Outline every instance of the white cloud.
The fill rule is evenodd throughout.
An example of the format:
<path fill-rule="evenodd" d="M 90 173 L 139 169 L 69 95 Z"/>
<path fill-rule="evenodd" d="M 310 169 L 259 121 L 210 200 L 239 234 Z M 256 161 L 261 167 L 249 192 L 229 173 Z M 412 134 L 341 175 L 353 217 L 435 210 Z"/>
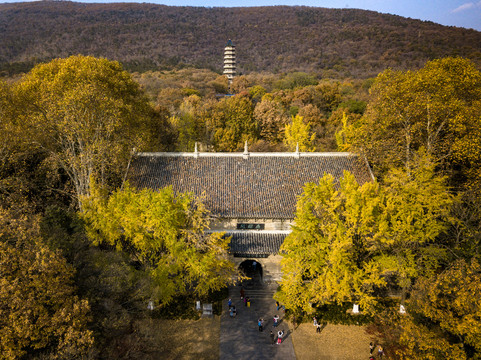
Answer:
<path fill-rule="evenodd" d="M 478 3 L 470 2 L 463 4 L 456 8 L 451 11 L 451 13 L 456 13 L 465 11 L 470 9 L 477 8 L 481 8 L 481 1 L 476 2 Z"/>
<path fill-rule="evenodd" d="M 461 12 L 467 10 L 474 8 L 476 5 L 474 3 L 470 2 L 471 3 L 466 3 L 462 5 L 451 11 L 453 13 Z"/>

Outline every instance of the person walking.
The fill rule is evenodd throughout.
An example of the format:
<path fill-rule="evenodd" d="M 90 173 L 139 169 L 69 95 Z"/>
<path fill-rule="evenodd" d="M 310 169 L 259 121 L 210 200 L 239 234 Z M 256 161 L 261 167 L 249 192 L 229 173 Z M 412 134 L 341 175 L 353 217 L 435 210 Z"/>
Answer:
<path fill-rule="evenodd" d="M 321 324 L 319 323 L 317 323 L 316 328 L 316 333 L 321 333 Z"/>
<path fill-rule="evenodd" d="M 369 347 L 370 351 L 370 355 L 372 356 L 375 346 L 373 342 L 370 342 Z"/>
<path fill-rule="evenodd" d="M 245 296 L 245 291 L 243 287 L 241 287 L 240 292 L 240 299 L 243 300 Z"/>
<path fill-rule="evenodd" d="M 275 342 L 275 336 L 272 330 L 270 332 L 271 345 L 273 345 Z"/>
<path fill-rule="evenodd" d="M 277 335 L 278 335 L 277 343 L 278 345 L 282 343 L 282 339 L 284 335 L 284 334 L 283 330 L 279 330 Z"/>
<path fill-rule="evenodd" d="M 258 319 L 258 324 L 259 332 L 262 332 L 263 330 L 263 324 L 264 320 L 261 318 Z"/>
<path fill-rule="evenodd" d="M 276 315 L 274 315 L 273 320 L 273 327 L 277 327 L 278 325 L 279 317 L 276 313 Z"/>

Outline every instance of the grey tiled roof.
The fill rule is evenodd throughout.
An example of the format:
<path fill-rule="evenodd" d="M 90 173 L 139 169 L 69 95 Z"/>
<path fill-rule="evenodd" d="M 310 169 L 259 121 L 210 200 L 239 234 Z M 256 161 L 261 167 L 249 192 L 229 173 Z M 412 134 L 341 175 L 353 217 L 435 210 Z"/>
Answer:
<path fill-rule="evenodd" d="M 225 236 L 232 236 L 230 244 L 229 252 L 235 256 L 240 256 L 244 257 L 253 256 L 260 256 L 274 254 L 279 254 L 279 249 L 288 233 L 286 232 L 278 232 L 280 233 L 261 231 L 245 231 L 243 232 L 235 232 L 231 233 L 227 232 Z"/>
<path fill-rule="evenodd" d="M 128 173 L 128 179 L 134 187 L 157 189 L 171 185 L 175 192 L 192 192 L 197 195 L 205 195 L 204 202 L 213 215 L 225 218 L 292 219 L 293 219 L 298 195 L 302 193 L 303 186 L 308 182 L 317 182 L 326 173 L 332 174 L 338 180 L 346 169 L 352 173 L 360 184 L 373 180 L 372 174 L 366 161 L 358 156 L 347 153 L 299 153 L 272 153 L 252 153 L 246 158 L 240 153 L 139 153 L 132 158 Z"/>

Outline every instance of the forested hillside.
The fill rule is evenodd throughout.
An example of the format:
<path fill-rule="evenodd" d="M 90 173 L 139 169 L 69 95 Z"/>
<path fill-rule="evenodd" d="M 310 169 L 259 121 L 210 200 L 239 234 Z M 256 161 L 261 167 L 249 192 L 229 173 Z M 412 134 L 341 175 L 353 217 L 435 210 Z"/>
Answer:
<path fill-rule="evenodd" d="M 10 74 L 29 70 L 36 62 L 77 54 L 90 55 L 121 61 L 128 70 L 135 71 L 156 70 L 187 65 L 220 71 L 222 67 L 222 53 L 226 40 L 231 38 L 237 46 L 239 72 L 247 73 L 253 71 L 285 72 L 296 71 L 314 72 L 329 77 L 351 76 L 357 78 L 371 77 L 388 67 L 403 70 L 420 68 L 428 60 L 441 57 L 459 55 L 481 64 L 481 32 L 362 10 L 275 6 L 270 7 L 222 8 L 176 7 L 148 4 L 86 4 L 70 2 L 34 2 L 30 3 L 0 4 L 0 71 Z"/>

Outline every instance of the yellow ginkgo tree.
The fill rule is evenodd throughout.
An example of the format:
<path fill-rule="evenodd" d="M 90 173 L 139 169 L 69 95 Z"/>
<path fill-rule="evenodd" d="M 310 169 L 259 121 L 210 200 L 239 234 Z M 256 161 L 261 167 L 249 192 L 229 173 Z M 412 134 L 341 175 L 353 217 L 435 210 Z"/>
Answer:
<path fill-rule="evenodd" d="M 285 130 L 285 134 L 284 143 L 289 151 L 296 151 L 296 149 L 303 152 L 307 152 L 314 151 L 315 147 L 313 144 L 316 134 L 311 132 L 310 125 L 303 122 L 302 116 L 297 115 L 292 118 L 292 123 L 286 125 Z"/>
<path fill-rule="evenodd" d="M 223 237 L 224 233 L 207 233 L 210 219 L 208 211 L 200 200 L 188 193 L 175 194 L 170 187 L 154 191 L 149 189 L 137 190 L 126 185 L 123 189 L 119 189 L 109 197 L 101 196 L 96 187 L 93 196 L 84 199 L 84 210 L 81 215 L 86 222 L 88 234 L 94 244 L 106 243 L 128 254 L 142 265 L 143 270 L 149 275 L 153 285 L 151 297 L 157 299 L 162 303 L 168 303 L 174 296 L 192 293 L 202 296 L 219 289 L 242 278 L 238 270 L 227 254 L 230 238 Z"/>
<path fill-rule="evenodd" d="M 440 260 L 446 257 L 446 251 L 436 244 L 437 237 L 446 230 L 452 199 L 442 177 L 436 176 L 429 160 L 420 154 L 417 162 L 411 165 L 412 171 L 408 173 L 404 168 L 391 171 L 384 185 L 372 181 L 359 186 L 353 175 L 348 172 L 338 181 L 328 174 L 321 178 L 318 183 L 307 183 L 298 200 L 295 221 L 292 232 L 285 240 L 281 248 L 283 276 L 277 298 L 293 311 L 310 311 L 312 305 L 359 303 L 365 312 L 373 312 L 380 298 L 380 289 L 400 289 L 402 300 L 410 293 L 416 278 L 430 274 L 438 269 Z"/>

